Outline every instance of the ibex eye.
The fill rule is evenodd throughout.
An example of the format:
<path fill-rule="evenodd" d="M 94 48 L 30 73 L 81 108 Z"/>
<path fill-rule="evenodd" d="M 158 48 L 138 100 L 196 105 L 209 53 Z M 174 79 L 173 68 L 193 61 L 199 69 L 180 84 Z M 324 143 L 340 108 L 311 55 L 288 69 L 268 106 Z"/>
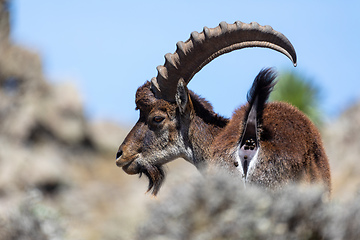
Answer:
<path fill-rule="evenodd" d="M 153 119 L 154 122 L 159 123 L 163 121 L 164 119 L 164 117 L 160 116 L 155 116 Z"/>

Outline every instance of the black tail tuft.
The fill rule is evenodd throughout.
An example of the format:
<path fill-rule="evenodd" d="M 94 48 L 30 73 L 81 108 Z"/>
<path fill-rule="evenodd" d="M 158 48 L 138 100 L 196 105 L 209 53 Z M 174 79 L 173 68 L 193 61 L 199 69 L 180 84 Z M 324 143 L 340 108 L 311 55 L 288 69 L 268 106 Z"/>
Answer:
<path fill-rule="evenodd" d="M 249 92 L 248 91 L 247 99 L 249 103 L 249 107 L 247 111 L 246 117 L 244 120 L 244 129 L 240 139 L 240 148 L 238 153 L 240 158 L 244 176 L 246 179 L 249 165 L 256 153 L 259 148 L 259 142 L 258 127 L 262 122 L 262 117 L 265 104 L 268 99 L 271 92 L 275 84 L 276 73 L 271 68 L 267 68 L 260 71 L 260 72 L 255 79 L 253 84 Z"/>
<path fill-rule="evenodd" d="M 247 100 L 249 104 L 249 112 L 252 107 L 255 107 L 257 113 L 256 115 L 258 122 L 262 120 L 262 115 L 265 104 L 276 83 L 275 79 L 276 79 L 277 75 L 276 71 L 271 68 L 264 68 L 266 69 L 262 69 L 256 77 L 254 81 L 252 86 L 247 95 Z M 256 104 L 256 106 L 252 105 Z"/>

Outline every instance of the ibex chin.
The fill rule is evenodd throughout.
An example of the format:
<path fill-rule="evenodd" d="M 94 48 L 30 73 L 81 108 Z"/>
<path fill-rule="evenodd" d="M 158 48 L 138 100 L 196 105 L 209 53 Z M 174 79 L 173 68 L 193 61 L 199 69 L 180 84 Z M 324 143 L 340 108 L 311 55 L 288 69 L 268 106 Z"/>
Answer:
<path fill-rule="evenodd" d="M 261 47 L 273 49 L 284 54 L 296 65 L 296 53 L 290 41 L 282 34 L 274 30 L 269 26 L 261 26 L 256 23 L 246 24 L 238 21 L 233 24 L 221 23 L 215 28 L 204 28 L 201 33 L 193 32 L 186 42 L 178 41 L 176 53 L 165 55 L 165 64 L 157 67 L 158 75 L 137 89 L 135 102 L 140 114 L 139 119 L 120 146 L 116 156 L 116 164 L 129 174 L 145 174 L 149 180 L 148 191 L 152 190 L 154 196 L 158 193 L 165 176 L 162 165 L 181 157 L 193 164 L 200 170 L 206 171 L 217 166 L 228 169 L 230 174 L 241 176 L 248 182 L 259 184 L 268 187 L 272 187 L 291 181 L 323 182 L 330 190 L 330 175 L 328 163 L 318 131 L 310 121 L 299 111 L 286 103 L 275 103 L 265 104 L 274 84 L 275 74 L 271 69 L 262 70 L 256 78 L 248 97 L 249 103 L 237 110 L 230 120 L 214 113 L 211 104 L 188 89 L 187 85 L 194 75 L 208 63 L 220 55 L 242 48 L 253 47 Z"/>

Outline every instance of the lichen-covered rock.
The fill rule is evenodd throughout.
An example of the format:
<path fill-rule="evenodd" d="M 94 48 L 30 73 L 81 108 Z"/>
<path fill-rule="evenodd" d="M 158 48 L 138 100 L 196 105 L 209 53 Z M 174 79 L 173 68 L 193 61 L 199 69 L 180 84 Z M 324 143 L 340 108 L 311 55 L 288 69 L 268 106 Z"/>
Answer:
<path fill-rule="evenodd" d="M 17 207 L 15 207 L 10 211 L 1 216 L 7 215 L 7 218 L 0 219 L 0 240 L 10 240 L 14 239 L 19 240 L 59 240 L 64 238 L 64 230 L 55 211 L 36 202 L 37 194 L 35 193 L 28 194 L 24 201 L 20 202 Z"/>

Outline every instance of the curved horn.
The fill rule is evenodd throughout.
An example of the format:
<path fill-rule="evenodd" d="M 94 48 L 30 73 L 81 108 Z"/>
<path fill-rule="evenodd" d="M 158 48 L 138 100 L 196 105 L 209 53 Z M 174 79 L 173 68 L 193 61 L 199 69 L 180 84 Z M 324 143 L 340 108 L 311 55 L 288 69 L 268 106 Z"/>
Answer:
<path fill-rule="evenodd" d="M 237 21 L 233 24 L 229 24 L 222 22 L 216 28 L 209 28 L 205 27 L 201 33 L 196 32 L 192 32 L 190 37 L 186 42 L 178 41 L 175 53 L 171 54 L 169 53 L 165 55 L 165 64 L 157 67 L 158 73 L 157 77 L 152 78 L 151 83 L 151 88 L 157 98 L 161 98 L 171 102 L 175 102 L 175 96 L 177 83 L 181 78 L 188 84 L 194 75 L 201 70 L 204 66 L 217 57 L 223 54 L 239 49 L 250 47 L 261 47 L 273 49 L 285 55 L 293 62 L 294 66 L 297 66 L 296 53 L 290 41 L 281 33 L 274 30 L 269 26 L 261 26 L 255 22 L 248 24 Z"/>

